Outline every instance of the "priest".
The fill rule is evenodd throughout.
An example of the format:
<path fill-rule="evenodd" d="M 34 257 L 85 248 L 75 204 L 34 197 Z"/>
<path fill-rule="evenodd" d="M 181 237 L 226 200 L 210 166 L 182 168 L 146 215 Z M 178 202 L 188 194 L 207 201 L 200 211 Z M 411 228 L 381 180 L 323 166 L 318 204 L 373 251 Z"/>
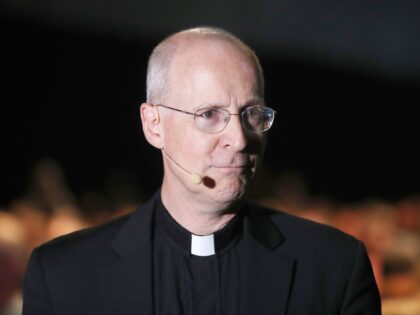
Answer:
<path fill-rule="evenodd" d="M 112 315 L 167 314 L 211 315 L 224 314 L 283 314 L 294 315 L 311 314 L 376 315 L 381 313 L 379 295 L 369 260 L 363 245 L 360 241 L 337 230 L 250 203 L 247 199 L 249 188 L 261 162 L 266 143 L 267 132 L 273 124 L 276 112 L 264 102 L 264 79 L 260 63 L 254 52 L 240 40 L 224 30 L 208 27 L 200 27 L 179 32 L 163 40 L 153 51 L 149 60 L 147 75 L 147 101 L 139 106 L 144 135 L 148 142 L 162 153 L 164 173 L 161 187 L 149 201 L 134 213 L 101 226 L 74 233 L 54 240 L 34 250 L 27 271 L 24 287 L 23 315 L 74 315 L 103 314 Z"/>

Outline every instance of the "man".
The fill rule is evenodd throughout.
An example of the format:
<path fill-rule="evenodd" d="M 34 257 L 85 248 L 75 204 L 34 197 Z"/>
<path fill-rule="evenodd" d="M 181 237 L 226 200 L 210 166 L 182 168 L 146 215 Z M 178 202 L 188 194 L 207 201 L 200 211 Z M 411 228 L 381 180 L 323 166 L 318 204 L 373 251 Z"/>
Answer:
<path fill-rule="evenodd" d="M 334 229 L 254 205 L 246 201 L 246 196 L 264 152 L 267 131 L 273 123 L 275 112 L 264 104 L 264 81 L 259 61 L 251 49 L 232 35 L 220 29 L 196 28 L 174 34 L 157 46 L 150 57 L 147 78 L 147 103 L 142 104 L 140 110 L 144 135 L 150 144 L 162 151 L 164 176 L 161 188 L 150 201 L 136 212 L 100 227 L 65 236 L 35 249 L 28 267 L 24 291 L 24 315 L 43 314 L 286 314 L 292 315 L 315 314 L 380 314 L 379 296 L 368 258 L 361 242 Z"/>

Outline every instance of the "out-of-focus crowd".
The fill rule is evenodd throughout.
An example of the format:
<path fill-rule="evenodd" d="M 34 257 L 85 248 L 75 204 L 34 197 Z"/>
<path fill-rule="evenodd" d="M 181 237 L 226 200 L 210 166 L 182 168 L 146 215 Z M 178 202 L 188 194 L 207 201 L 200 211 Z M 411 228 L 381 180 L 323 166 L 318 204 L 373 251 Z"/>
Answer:
<path fill-rule="evenodd" d="M 420 195 L 411 195 L 391 203 L 379 200 L 369 200 L 353 204 L 338 204 L 327 198 L 308 196 L 302 178 L 292 173 L 269 179 L 271 189 L 256 195 L 260 203 L 315 221 L 333 226 L 363 241 L 368 251 L 382 298 L 384 315 L 420 315 Z M 25 198 L 18 199 L 10 203 L 6 209 L 0 209 L 0 315 L 14 315 L 21 314 L 21 288 L 27 260 L 33 248 L 55 237 L 83 228 L 103 223 L 115 217 L 131 212 L 141 204 L 140 188 L 133 177 L 127 172 L 117 171 L 108 178 L 105 185 L 106 193 L 88 192 L 84 193 L 77 199 L 67 186 L 62 169 L 54 160 L 44 159 L 36 166 L 28 193 Z"/>

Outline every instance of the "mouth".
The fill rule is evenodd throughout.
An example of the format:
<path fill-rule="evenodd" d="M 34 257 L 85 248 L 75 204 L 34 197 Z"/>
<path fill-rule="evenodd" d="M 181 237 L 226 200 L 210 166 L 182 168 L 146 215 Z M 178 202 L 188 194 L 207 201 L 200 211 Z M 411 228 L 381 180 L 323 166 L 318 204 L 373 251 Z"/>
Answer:
<path fill-rule="evenodd" d="M 212 168 L 220 172 L 225 173 L 247 173 L 251 172 L 252 173 L 255 169 L 256 163 L 256 159 L 249 157 L 241 157 L 239 158 L 235 158 L 221 159 L 218 161 L 214 161 L 210 164 L 210 168 Z"/>
<path fill-rule="evenodd" d="M 223 169 L 224 168 L 228 169 L 245 168 L 252 168 L 252 166 L 250 165 L 219 165 L 217 166 L 212 166 L 215 168 L 219 168 Z"/>
<path fill-rule="evenodd" d="M 252 172 L 254 166 L 246 164 L 248 165 L 223 165 L 213 166 L 213 168 L 223 173 L 230 173 L 241 174 L 245 173 Z"/>

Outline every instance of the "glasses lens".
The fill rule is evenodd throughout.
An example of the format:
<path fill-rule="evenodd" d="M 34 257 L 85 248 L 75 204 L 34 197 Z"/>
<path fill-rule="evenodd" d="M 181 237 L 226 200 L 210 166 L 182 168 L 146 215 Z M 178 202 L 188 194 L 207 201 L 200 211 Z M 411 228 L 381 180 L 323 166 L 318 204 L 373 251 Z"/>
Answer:
<path fill-rule="evenodd" d="M 205 132 L 210 133 L 216 133 L 221 131 L 226 125 L 229 120 L 229 114 L 226 110 L 217 108 L 206 108 L 198 111 L 194 114 L 195 121 L 197 128 Z"/>
<path fill-rule="evenodd" d="M 243 125 L 245 129 L 251 132 L 263 132 L 269 130 L 273 122 L 275 112 L 271 108 L 263 107 L 250 107 L 245 110 L 242 114 L 242 119 Z"/>

